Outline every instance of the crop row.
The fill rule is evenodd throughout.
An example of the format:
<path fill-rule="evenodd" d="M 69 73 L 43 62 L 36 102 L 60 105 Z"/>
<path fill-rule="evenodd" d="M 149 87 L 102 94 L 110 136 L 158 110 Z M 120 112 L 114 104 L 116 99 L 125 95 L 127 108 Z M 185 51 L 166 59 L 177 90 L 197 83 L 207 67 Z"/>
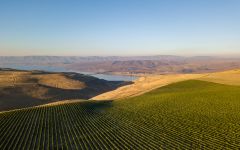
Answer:
<path fill-rule="evenodd" d="M 120 101 L 86 101 L 75 103 L 64 104 L 55 106 L 49 106 L 39 107 L 8 112 L 0 114 L 0 149 L 24 149 L 35 149 L 39 150 L 46 149 L 98 149 L 102 150 L 111 149 L 204 149 L 240 149 L 240 116 L 239 109 L 240 103 L 239 99 L 240 93 L 240 88 L 196 81 L 186 81 L 181 83 L 171 85 L 137 97 Z"/>

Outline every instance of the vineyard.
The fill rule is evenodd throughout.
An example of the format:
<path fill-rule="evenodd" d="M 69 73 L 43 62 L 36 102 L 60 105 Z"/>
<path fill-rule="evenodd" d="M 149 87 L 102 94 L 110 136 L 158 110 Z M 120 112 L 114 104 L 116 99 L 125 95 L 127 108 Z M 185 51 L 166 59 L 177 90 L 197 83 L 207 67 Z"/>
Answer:
<path fill-rule="evenodd" d="M 240 149 L 240 87 L 213 83 L 202 81 L 190 80 L 169 85 L 136 97 L 115 101 L 88 101 L 50 106 L 44 106 L 0 113 L 0 149 L 3 150 L 7 149 L 12 150 L 16 149 L 29 150 L 35 149 L 39 150 L 46 149 L 100 149 L 104 150 L 109 149 L 205 149 Z"/>

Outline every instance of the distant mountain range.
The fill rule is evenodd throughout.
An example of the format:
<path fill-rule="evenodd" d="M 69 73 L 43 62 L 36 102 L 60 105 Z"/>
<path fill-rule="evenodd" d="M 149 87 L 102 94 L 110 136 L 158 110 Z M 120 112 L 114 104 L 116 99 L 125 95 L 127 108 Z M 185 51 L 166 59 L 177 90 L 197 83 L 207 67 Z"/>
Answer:
<path fill-rule="evenodd" d="M 208 72 L 221 71 L 231 69 L 236 69 L 240 68 L 240 58 L 225 58 L 206 56 L 185 57 L 181 56 L 167 55 L 158 55 L 154 56 L 130 56 L 132 57 L 114 56 L 103 57 L 97 56 L 84 57 L 74 56 L 25 56 L 21 57 L 7 56 L 0 56 L 0 68 L 9 65 L 37 65 L 56 66 L 60 66 L 70 70 L 86 72 L 105 73 L 131 74 L 139 74 L 143 73 L 158 74 L 184 73 L 197 73 Z"/>
<path fill-rule="evenodd" d="M 182 60 L 186 58 L 184 57 L 178 56 L 164 55 L 161 55 L 157 56 L 142 56 L 130 57 L 112 56 L 103 57 L 99 56 L 79 57 L 81 56 L 0 56 L 0 63 L 68 63 L 88 62 L 105 61 L 117 61 L 136 60 Z"/>

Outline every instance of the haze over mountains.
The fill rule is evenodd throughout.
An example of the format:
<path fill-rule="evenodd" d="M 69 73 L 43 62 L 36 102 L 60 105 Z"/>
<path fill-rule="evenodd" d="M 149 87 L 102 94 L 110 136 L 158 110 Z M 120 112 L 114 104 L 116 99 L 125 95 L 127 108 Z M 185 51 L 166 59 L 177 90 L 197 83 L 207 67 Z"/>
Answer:
<path fill-rule="evenodd" d="M 99 56 L 90 56 L 86 57 L 78 56 L 0 56 L 0 63 L 72 63 L 87 62 L 106 61 L 120 61 L 139 60 L 182 60 L 186 59 L 185 57 L 169 55 L 158 55 L 156 56 L 134 56 L 130 57 L 118 56 L 105 56 L 107 57 Z"/>
<path fill-rule="evenodd" d="M 161 74 L 184 73 L 202 73 L 209 72 L 222 71 L 232 69 L 240 68 L 240 58 L 228 58 L 208 56 L 198 56 L 190 57 L 167 55 L 157 55 L 155 56 L 135 56 L 130 57 L 116 56 L 110 56 L 106 57 L 94 56 L 85 57 L 75 56 L 24 56 L 20 57 L 12 56 L 0 56 L 0 67 L 6 67 L 9 65 L 34 65 L 55 66 L 60 66 L 66 69 L 71 70 L 83 72 L 108 73 L 113 74 Z"/>

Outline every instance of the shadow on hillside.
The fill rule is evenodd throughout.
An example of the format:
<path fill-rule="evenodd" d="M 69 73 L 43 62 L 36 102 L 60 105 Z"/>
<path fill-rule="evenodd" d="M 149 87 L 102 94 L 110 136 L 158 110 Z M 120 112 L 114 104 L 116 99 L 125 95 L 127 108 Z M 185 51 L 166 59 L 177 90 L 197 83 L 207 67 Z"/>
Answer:
<path fill-rule="evenodd" d="M 51 101 L 67 100 L 76 99 L 89 99 L 96 96 L 101 94 L 107 92 L 111 91 L 123 86 L 128 85 L 134 83 L 132 82 L 119 81 L 115 82 L 102 82 L 97 80 L 95 81 L 86 82 L 86 87 L 82 89 L 65 89 L 50 87 L 45 85 L 41 85 L 41 86 L 49 89 L 46 96 L 49 97 L 53 97 L 48 99 Z"/>
<path fill-rule="evenodd" d="M 69 72 L 63 74 L 67 75 L 68 78 L 79 81 L 84 81 L 84 82 L 86 86 L 84 89 L 76 90 L 65 90 L 63 91 L 71 92 L 74 94 L 80 94 L 83 99 L 89 99 L 96 96 L 106 92 L 114 90 L 120 87 L 132 84 L 134 83 L 131 81 L 107 81 L 102 79 L 98 79 L 98 78 L 92 76 L 75 73 Z"/>
<path fill-rule="evenodd" d="M 100 80 L 96 78 L 89 79 L 89 77 L 85 80 L 86 88 L 73 90 L 71 89 L 64 89 L 52 87 L 46 85 L 38 84 L 21 85 L 9 87 L 1 87 L 0 90 L 0 111 L 4 111 L 23 108 L 35 106 L 64 100 L 89 99 L 98 95 L 118 88 L 122 86 L 128 85 L 133 83 L 134 82 L 129 82 L 121 81 L 113 82 L 102 80 Z M 74 79 L 77 80 L 79 79 Z"/>
<path fill-rule="evenodd" d="M 108 108 L 112 107 L 113 106 L 112 102 L 114 101 L 111 100 L 107 100 L 103 101 L 94 101 L 88 102 L 86 101 L 85 103 L 81 103 L 81 107 L 83 107 L 85 112 L 87 113 L 85 114 L 91 115 L 98 114 L 103 112 Z"/>

